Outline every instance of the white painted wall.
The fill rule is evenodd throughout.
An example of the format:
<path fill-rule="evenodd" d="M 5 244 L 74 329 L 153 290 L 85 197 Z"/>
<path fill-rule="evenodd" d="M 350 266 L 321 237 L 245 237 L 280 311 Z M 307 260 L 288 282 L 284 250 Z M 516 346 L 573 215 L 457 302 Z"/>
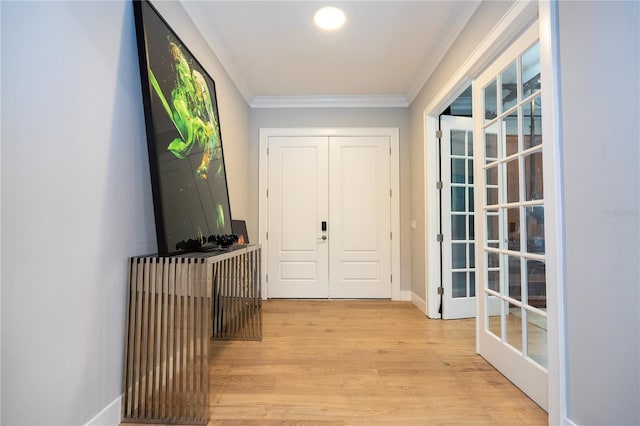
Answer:
<path fill-rule="evenodd" d="M 100 2 L 53 2 L 1 2 L 2 103 L 1 212 L 1 361 L 2 424 L 59 425 L 84 424 L 106 408 L 117 407 L 121 391 L 125 307 L 126 263 L 129 256 L 154 252 L 156 244 L 132 6 L 130 1 Z M 168 20 L 216 81 L 233 214 L 246 216 L 248 207 L 248 153 L 249 109 L 177 3 L 160 3 L 170 16 Z"/>
<path fill-rule="evenodd" d="M 411 200 L 410 219 L 415 220 L 417 225 L 416 230 L 411 231 L 411 291 L 420 298 L 426 301 L 425 280 L 425 212 L 424 155 L 424 110 L 465 62 L 512 5 L 510 1 L 491 1 L 482 3 L 429 79 L 410 106 L 410 160 Z"/>
<path fill-rule="evenodd" d="M 400 129 L 399 145 L 400 149 L 400 213 L 401 291 L 408 291 L 411 285 L 409 212 L 411 203 L 409 156 L 409 131 L 408 108 L 257 108 L 252 110 L 251 119 L 250 176 L 251 185 L 250 204 L 250 210 L 253 214 L 248 224 L 250 238 L 253 242 L 258 240 L 258 208 L 259 128 L 314 127 L 320 128 L 331 127 L 392 127 Z"/>
<path fill-rule="evenodd" d="M 640 115 L 640 2 L 559 2 L 560 68 L 564 158 L 564 179 L 566 235 L 566 288 L 568 396 L 568 416 L 576 425 L 635 425 L 640 424 Z"/>
<path fill-rule="evenodd" d="M 88 420 L 121 394 L 121 381 L 127 256 L 154 250 L 155 241 L 143 121 L 131 7 L 129 3 L 66 3 L 2 2 L 2 14 L 2 424 L 79 424 Z"/>

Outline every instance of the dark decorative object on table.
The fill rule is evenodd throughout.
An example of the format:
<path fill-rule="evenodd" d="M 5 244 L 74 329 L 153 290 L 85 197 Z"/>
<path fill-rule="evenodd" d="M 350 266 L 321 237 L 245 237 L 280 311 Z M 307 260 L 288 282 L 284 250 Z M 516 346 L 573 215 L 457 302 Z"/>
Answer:
<path fill-rule="evenodd" d="M 234 234 L 228 235 L 212 235 L 208 238 L 208 242 L 215 244 L 219 247 L 226 248 L 230 247 L 238 241 L 238 236 Z"/>
<path fill-rule="evenodd" d="M 234 234 L 227 234 L 223 235 L 212 235 L 207 238 L 203 237 L 191 238 L 185 241 L 183 240 L 176 244 L 176 250 L 181 251 L 206 251 L 215 248 L 221 248 L 226 249 L 235 244 L 238 240 L 238 236 Z M 213 244 L 213 246 L 205 246 L 207 242 Z"/>
<path fill-rule="evenodd" d="M 206 238 L 202 237 L 203 238 L 189 239 L 186 241 L 182 240 L 176 244 L 176 250 L 181 251 L 197 251 L 201 249 L 203 245 L 207 242 Z"/>

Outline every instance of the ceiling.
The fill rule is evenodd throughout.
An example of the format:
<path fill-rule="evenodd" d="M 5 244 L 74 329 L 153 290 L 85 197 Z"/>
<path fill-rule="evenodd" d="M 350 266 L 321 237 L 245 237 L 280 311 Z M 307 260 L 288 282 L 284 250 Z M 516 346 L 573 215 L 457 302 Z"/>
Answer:
<path fill-rule="evenodd" d="M 367 1 L 363 0 L 341 1 L 227 1 L 218 0 L 202 1 L 183 0 L 181 4 L 211 47 L 249 104 L 255 107 L 297 103 L 326 106 L 343 103 L 364 103 L 382 106 L 407 106 L 415 97 L 479 5 L 479 1 Z M 338 6 L 345 12 L 347 19 L 345 27 L 329 33 L 314 26 L 313 17 L 317 9 L 325 5 Z"/>

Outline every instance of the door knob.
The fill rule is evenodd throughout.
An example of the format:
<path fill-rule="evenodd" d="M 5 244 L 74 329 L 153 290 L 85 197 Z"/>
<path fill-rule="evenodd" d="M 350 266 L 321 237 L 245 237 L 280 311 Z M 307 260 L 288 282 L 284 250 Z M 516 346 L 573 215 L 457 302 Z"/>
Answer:
<path fill-rule="evenodd" d="M 322 235 L 321 239 L 322 237 L 322 240 L 327 240 L 327 236 L 326 235 Z"/>

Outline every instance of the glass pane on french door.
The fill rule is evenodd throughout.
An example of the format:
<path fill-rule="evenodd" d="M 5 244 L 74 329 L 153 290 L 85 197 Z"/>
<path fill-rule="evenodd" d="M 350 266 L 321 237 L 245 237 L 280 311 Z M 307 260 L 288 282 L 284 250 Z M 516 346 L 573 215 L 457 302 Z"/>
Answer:
<path fill-rule="evenodd" d="M 474 110 L 482 113 L 476 117 L 478 178 L 479 207 L 476 212 L 478 261 L 477 278 L 480 284 L 479 352 L 544 408 L 546 404 L 547 355 L 546 268 L 544 221 L 545 213 L 543 174 L 544 143 L 541 122 L 543 112 L 541 106 L 540 59 L 536 28 L 528 31 L 476 80 L 474 98 L 477 102 Z"/>

